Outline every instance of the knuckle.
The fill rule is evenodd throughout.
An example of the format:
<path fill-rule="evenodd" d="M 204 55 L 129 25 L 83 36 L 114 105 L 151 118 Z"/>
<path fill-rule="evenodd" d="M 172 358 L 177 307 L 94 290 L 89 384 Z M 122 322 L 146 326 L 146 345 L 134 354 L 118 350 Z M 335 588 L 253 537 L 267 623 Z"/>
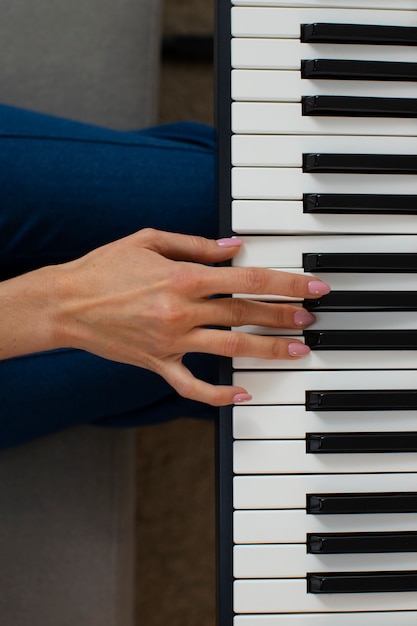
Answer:
<path fill-rule="evenodd" d="M 225 356 L 231 357 L 244 355 L 245 351 L 246 341 L 246 337 L 244 333 L 234 332 L 229 332 L 225 340 L 224 348 Z"/>
<path fill-rule="evenodd" d="M 164 326 L 171 326 L 176 324 L 184 318 L 184 313 L 183 309 L 180 305 L 179 301 L 174 296 L 170 295 L 166 295 L 163 299 L 161 299 L 154 311 L 157 320 Z"/>
<path fill-rule="evenodd" d="M 294 314 L 301 309 L 297 308 L 291 305 L 285 304 L 279 304 L 277 308 L 276 315 L 276 322 L 279 327 L 287 328 L 291 328 L 296 327 L 294 320 Z"/>
<path fill-rule="evenodd" d="M 277 339 L 271 343 L 271 358 L 274 359 L 281 359 L 288 358 L 288 352 L 286 349 L 286 344 L 283 344 L 281 340 Z"/>
<path fill-rule="evenodd" d="M 172 271 L 170 275 L 169 282 L 176 290 L 182 293 L 192 291 L 197 287 L 198 281 L 192 268 L 190 264 L 180 262 L 176 262 L 173 267 Z"/>
<path fill-rule="evenodd" d="M 148 243 L 155 242 L 155 241 L 157 237 L 157 230 L 153 228 L 149 227 L 140 230 L 138 234 L 140 236 L 144 243 Z"/>
<path fill-rule="evenodd" d="M 192 247 L 195 251 L 196 253 L 200 252 L 204 252 L 207 250 L 208 244 L 210 242 L 203 237 L 196 235 L 188 235 Z"/>
<path fill-rule="evenodd" d="M 247 319 L 247 311 L 248 307 L 246 302 L 239 298 L 235 298 L 231 300 L 231 326 L 241 326 L 245 324 Z"/>
<path fill-rule="evenodd" d="M 261 269 L 253 267 L 245 269 L 244 279 L 247 290 L 251 293 L 262 293 L 265 288 L 267 280 L 265 272 Z"/>
<path fill-rule="evenodd" d="M 288 274 L 288 285 L 289 295 L 297 296 L 304 293 L 304 281 L 303 277 L 295 274 Z"/>
<path fill-rule="evenodd" d="M 188 399 L 194 399 L 194 390 L 195 386 L 193 381 L 187 378 L 179 380 L 175 387 L 178 394 L 182 397 Z"/>

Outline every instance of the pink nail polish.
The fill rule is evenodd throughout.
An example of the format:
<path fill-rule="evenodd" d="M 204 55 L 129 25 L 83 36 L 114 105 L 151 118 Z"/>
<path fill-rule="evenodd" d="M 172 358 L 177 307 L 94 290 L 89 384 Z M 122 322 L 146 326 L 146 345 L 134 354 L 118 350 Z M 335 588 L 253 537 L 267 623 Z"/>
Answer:
<path fill-rule="evenodd" d="M 302 343 L 297 342 L 296 344 L 295 342 L 293 343 L 288 344 L 288 352 L 290 356 L 303 356 L 307 355 L 310 351 L 309 347 Z"/>
<path fill-rule="evenodd" d="M 301 310 L 303 311 L 297 311 L 294 315 L 293 320 L 294 318 L 294 324 L 298 326 L 307 326 L 315 322 L 316 321 L 316 317 L 314 315 L 307 311 Z"/>
<path fill-rule="evenodd" d="M 232 400 L 233 403 L 236 404 L 249 401 L 252 400 L 252 396 L 250 394 L 246 393 L 239 393 L 234 396 Z"/>
<path fill-rule="evenodd" d="M 238 247 L 242 245 L 243 241 L 238 238 L 233 237 L 229 238 L 223 238 L 216 240 L 217 245 L 221 247 L 226 248 Z"/>
<path fill-rule="evenodd" d="M 315 295 L 324 295 L 328 294 L 331 290 L 331 286 L 326 283 L 322 281 L 314 280 L 313 280 L 308 283 L 308 290 L 310 294 Z"/>

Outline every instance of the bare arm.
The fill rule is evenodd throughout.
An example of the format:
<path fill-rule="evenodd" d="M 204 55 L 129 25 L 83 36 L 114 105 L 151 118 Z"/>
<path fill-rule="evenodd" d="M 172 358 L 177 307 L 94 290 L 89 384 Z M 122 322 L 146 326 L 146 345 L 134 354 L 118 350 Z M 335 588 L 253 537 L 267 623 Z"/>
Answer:
<path fill-rule="evenodd" d="M 302 356 L 309 351 L 301 342 L 291 338 L 255 336 L 240 332 L 213 329 L 206 326 L 240 326 L 248 324 L 289 328 L 305 327 L 311 322 L 305 312 L 300 316 L 300 308 L 287 304 L 275 304 L 228 298 L 210 299 L 213 294 L 242 293 L 267 294 L 277 293 L 299 298 L 314 297 L 328 293 L 329 287 L 320 281 L 306 276 L 253 268 L 207 267 L 206 263 L 218 263 L 234 257 L 240 246 L 230 247 L 202 238 L 147 229 L 102 247 L 73 262 L 36 271 L 0 284 L 0 331 L 1 359 L 42 350 L 69 347 L 85 350 L 105 358 L 149 369 L 163 376 L 181 396 L 215 405 L 229 404 L 248 391 L 236 386 L 214 386 L 195 378 L 182 362 L 183 355 L 190 352 L 200 352 L 228 356 L 243 356 L 290 359 Z"/>

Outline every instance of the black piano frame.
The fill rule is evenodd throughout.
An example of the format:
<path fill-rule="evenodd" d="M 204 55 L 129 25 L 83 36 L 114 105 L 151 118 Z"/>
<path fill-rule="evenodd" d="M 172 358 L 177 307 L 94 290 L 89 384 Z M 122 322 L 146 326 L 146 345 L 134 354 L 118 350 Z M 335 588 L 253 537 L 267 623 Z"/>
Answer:
<path fill-rule="evenodd" d="M 220 408 L 216 429 L 217 535 L 217 626 L 232 626 L 234 613 L 233 608 L 233 502 L 232 485 L 233 469 L 232 446 L 232 407 Z M 217 194 L 219 209 L 219 237 L 227 237 L 232 234 L 231 219 L 231 88 L 230 80 L 231 58 L 230 44 L 231 40 L 231 3 L 227 0 L 217 0 L 216 6 L 215 45 L 215 72 L 216 82 L 215 87 L 216 97 L 215 108 L 218 152 L 217 159 Z M 220 384 L 231 385 L 232 371 L 230 359 L 221 359 L 220 368 Z"/>

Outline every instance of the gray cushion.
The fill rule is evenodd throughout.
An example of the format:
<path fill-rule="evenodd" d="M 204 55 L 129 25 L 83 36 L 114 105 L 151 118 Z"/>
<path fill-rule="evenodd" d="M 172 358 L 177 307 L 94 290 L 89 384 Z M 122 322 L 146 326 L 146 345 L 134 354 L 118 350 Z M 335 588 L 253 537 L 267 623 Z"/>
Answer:
<path fill-rule="evenodd" d="M 160 0 L 0 0 L 0 101 L 19 105 L 97 124 L 127 129 L 147 125 L 155 121 L 158 77 L 160 13 Z"/>
<path fill-rule="evenodd" d="M 2 624 L 18 626 L 133 626 L 135 545 L 134 540 L 134 433 L 84 427 L 74 429 L 0 453 L 0 619 Z M 106 126 L 123 129 L 147 126 L 156 121 L 159 53 L 160 0 L 0 0 L 0 101 L 6 103 Z"/>
<path fill-rule="evenodd" d="M 133 625 L 134 553 L 134 438 L 128 431 L 110 431 L 88 427 L 79 427 L 0 453 L 0 623 L 16 626 L 129 626 Z"/>

